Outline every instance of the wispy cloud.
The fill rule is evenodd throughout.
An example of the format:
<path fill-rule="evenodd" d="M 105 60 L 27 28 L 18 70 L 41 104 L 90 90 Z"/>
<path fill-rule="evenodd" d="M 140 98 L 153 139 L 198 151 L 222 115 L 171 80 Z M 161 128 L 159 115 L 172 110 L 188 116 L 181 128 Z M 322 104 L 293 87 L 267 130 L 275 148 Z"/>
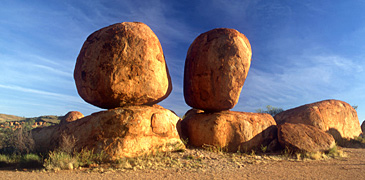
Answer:
<path fill-rule="evenodd" d="M 18 86 L 12 85 L 8 85 L 0 84 L 0 88 L 17 91 L 28 93 L 36 94 L 53 98 L 60 100 L 66 100 L 75 103 L 85 103 L 79 99 L 80 98 L 74 96 L 57 93 L 50 92 L 46 91 L 29 88 Z"/>

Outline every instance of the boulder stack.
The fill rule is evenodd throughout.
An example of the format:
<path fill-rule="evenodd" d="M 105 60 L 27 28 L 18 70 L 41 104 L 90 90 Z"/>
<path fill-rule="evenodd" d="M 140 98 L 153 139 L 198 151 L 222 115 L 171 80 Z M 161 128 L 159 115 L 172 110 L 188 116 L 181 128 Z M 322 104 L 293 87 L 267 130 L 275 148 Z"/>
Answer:
<path fill-rule="evenodd" d="M 276 124 L 273 118 L 268 114 L 236 112 L 230 111 L 237 103 L 251 63 L 251 46 L 247 38 L 237 30 L 224 28 L 220 28 L 209 31 L 198 36 L 191 45 L 188 51 L 185 63 L 184 78 L 184 96 L 186 103 L 194 109 L 187 112 L 181 124 L 183 137 L 188 139 L 188 141 L 191 145 L 201 147 L 205 145 L 213 145 L 231 152 L 242 151 L 248 151 L 268 145 L 272 140 L 276 139 Z"/>
<path fill-rule="evenodd" d="M 62 146 L 62 136 L 67 136 L 76 140 L 75 150 L 92 149 L 96 152 L 104 152 L 112 160 L 124 157 L 133 157 L 158 151 L 166 151 L 179 150 L 185 148 L 179 136 L 176 126 L 180 118 L 173 112 L 155 104 L 166 98 L 172 90 L 171 79 L 165 61 L 163 52 L 158 38 L 148 26 L 139 22 L 124 22 L 105 27 L 91 34 L 84 43 L 77 60 L 74 72 L 74 78 L 79 95 L 87 102 L 98 107 L 108 109 L 74 121 L 66 119 L 60 125 L 47 128 L 33 130 L 32 133 L 37 151 L 51 150 Z"/>

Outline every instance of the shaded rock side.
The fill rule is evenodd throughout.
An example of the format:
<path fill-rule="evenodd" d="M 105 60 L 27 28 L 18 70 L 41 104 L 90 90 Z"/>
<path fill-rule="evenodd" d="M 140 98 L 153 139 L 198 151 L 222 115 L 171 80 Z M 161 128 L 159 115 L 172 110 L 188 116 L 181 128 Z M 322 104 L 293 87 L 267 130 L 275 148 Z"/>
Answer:
<path fill-rule="evenodd" d="M 44 128 L 39 128 L 32 130 L 32 135 L 35 142 L 36 151 L 44 151 L 56 149 L 61 146 L 62 135 L 66 135 L 69 137 L 74 137 L 76 141 L 75 150 L 79 151 L 84 148 L 91 149 L 98 153 L 103 151 L 112 160 L 124 157 L 134 157 L 159 151 L 172 151 L 186 148 L 180 139 L 176 128 L 176 124 L 181 119 L 169 110 L 165 109 L 157 105 L 153 106 L 131 106 L 123 108 L 118 108 L 99 112 L 75 121 L 66 124 Z"/>
<path fill-rule="evenodd" d="M 81 112 L 77 111 L 72 111 L 68 112 L 65 116 L 62 117 L 60 123 L 58 124 L 65 124 L 69 122 L 75 121 L 79 119 L 84 117 L 84 116 Z"/>
<path fill-rule="evenodd" d="M 340 140 L 342 138 L 351 138 L 359 136 L 361 133 L 361 129 L 356 110 L 352 106 L 345 102 L 337 100 L 326 100 L 314 103 L 305 105 L 292 109 L 282 112 L 274 116 L 277 124 L 290 123 L 301 124 L 305 124 L 314 126 L 320 129 L 333 135 L 336 140 Z"/>
<path fill-rule="evenodd" d="M 152 30 L 145 24 L 138 22 L 125 22 L 112 25 L 101 29 L 91 34 L 84 43 L 77 60 L 74 72 L 74 78 L 79 95 L 87 102 L 100 108 L 109 109 L 130 105 L 153 105 L 163 100 L 171 93 L 172 87 L 170 76 L 165 61 L 164 55 L 159 40 Z"/>
<path fill-rule="evenodd" d="M 288 148 L 292 151 L 297 152 L 322 152 L 327 151 L 331 148 L 335 146 L 335 141 L 333 137 L 325 132 L 311 125 L 299 124 L 283 123 L 285 124 L 278 125 L 278 140 L 281 146 Z"/>
<path fill-rule="evenodd" d="M 251 58 L 252 54 L 251 50 L 251 46 L 247 38 L 237 30 L 224 28 L 220 28 L 218 29 L 214 29 L 198 36 L 191 45 L 187 53 L 185 64 L 184 77 L 184 95 L 186 103 L 193 108 L 214 112 L 231 109 L 237 104 L 241 90 L 244 84 L 251 62 Z"/>
<path fill-rule="evenodd" d="M 361 125 L 361 129 L 363 134 L 365 134 L 365 120 L 364 120 Z"/>
<path fill-rule="evenodd" d="M 238 152 L 236 151 L 246 152 L 254 149 L 258 149 L 262 146 L 266 146 L 277 137 L 277 130 L 275 120 L 268 114 L 226 111 L 211 113 L 205 113 L 200 110 L 192 110 L 187 113 L 185 118 L 181 121 L 182 138 L 188 138 L 188 144 L 198 147 L 201 147 L 205 145 L 210 145 L 222 148 L 230 152 Z"/>

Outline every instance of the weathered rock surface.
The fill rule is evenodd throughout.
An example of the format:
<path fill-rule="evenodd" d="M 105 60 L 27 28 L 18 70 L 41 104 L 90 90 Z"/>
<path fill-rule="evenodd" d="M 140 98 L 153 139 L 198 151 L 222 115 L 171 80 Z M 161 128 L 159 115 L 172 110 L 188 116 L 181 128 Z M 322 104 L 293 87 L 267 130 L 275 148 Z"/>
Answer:
<path fill-rule="evenodd" d="M 342 138 L 351 138 L 359 136 L 361 133 L 361 129 L 356 110 L 350 105 L 342 101 L 336 100 L 327 100 L 305 105 L 292 109 L 282 112 L 274 116 L 275 120 L 278 125 L 281 124 L 286 123 L 305 124 L 314 126 L 320 129 L 333 135 L 336 140 L 340 140 Z"/>
<path fill-rule="evenodd" d="M 331 148 L 335 146 L 335 141 L 333 137 L 325 132 L 311 125 L 299 124 L 283 123 L 285 124 L 278 125 L 278 140 L 282 147 L 286 147 L 295 152 L 322 152 L 327 151 Z"/>
<path fill-rule="evenodd" d="M 92 114 L 76 121 L 71 122 L 64 125 L 60 125 L 42 128 L 37 128 L 32 130 L 32 134 L 35 144 L 36 151 L 43 151 L 52 150 L 62 146 L 60 143 L 63 134 L 76 139 L 75 151 L 79 151 L 84 148 L 89 149 L 94 149 L 94 152 L 104 152 L 112 160 L 124 157 L 134 157 L 158 151 L 172 151 L 186 148 L 180 139 L 176 128 L 176 124 L 181 119 L 169 110 L 165 109 L 158 105 L 151 106 L 132 106 L 121 108 L 117 108 Z"/>
<path fill-rule="evenodd" d="M 81 112 L 77 111 L 72 111 L 68 112 L 64 117 L 63 116 L 59 124 L 66 124 L 66 123 L 74 121 L 84 117 L 84 116 Z"/>
<path fill-rule="evenodd" d="M 204 145 L 210 145 L 222 148 L 230 152 L 237 152 L 238 150 L 243 152 L 261 148 L 261 145 L 266 146 L 277 137 L 277 131 L 276 124 L 272 116 L 268 114 L 225 111 L 210 113 L 205 113 L 200 110 L 190 110 L 181 122 L 182 138 L 188 138 L 188 143 L 194 146 L 201 147 Z"/>
<path fill-rule="evenodd" d="M 79 95 L 87 102 L 98 107 L 108 109 L 130 105 L 150 105 L 158 103 L 167 97 L 170 93 L 172 89 L 170 76 L 166 65 L 162 48 L 157 37 L 147 25 L 139 22 L 126 22 L 115 24 L 101 29 L 91 34 L 85 42 L 78 56 L 74 72 L 74 77 Z"/>
<path fill-rule="evenodd" d="M 365 120 L 364 120 L 361 125 L 361 129 L 363 133 L 364 135 L 365 133 Z"/>
<path fill-rule="evenodd" d="M 185 63 L 184 80 L 184 95 L 186 103 L 193 108 L 200 109 L 207 111 L 218 111 L 231 109 L 237 104 L 241 90 L 247 76 L 251 62 L 251 57 L 252 53 L 250 44 L 247 38 L 239 32 L 233 29 L 221 28 L 217 29 L 214 29 L 198 36 L 191 45 L 188 51 Z"/>

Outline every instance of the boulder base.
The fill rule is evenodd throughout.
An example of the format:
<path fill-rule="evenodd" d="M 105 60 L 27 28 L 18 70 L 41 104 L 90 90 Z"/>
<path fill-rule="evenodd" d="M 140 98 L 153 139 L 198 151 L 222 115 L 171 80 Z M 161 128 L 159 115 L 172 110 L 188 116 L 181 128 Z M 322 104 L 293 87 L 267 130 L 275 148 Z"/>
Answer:
<path fill-rule="evenodd" d="M 272 140 L 276 139 L 277 133 L 276 123 L 275 122 L 271 115 L 267 114 L 226 111 L 211 113 L 205 113 L 200 110 L 190 110 L 182 121 L 181 126 L 183 138 L 188 138 L 188 143 L 194 146 L 201 147 L 205 145 L 210 145 L 222 148 L 230 152 L 242 151 L 243 152 L 261 148 L 261 146 L 268 146 Z"/>
<path fill-rule="evenodd" d="M 281 124 L 286 123 L 305 124 L 314 126 L 322 130 L 322 131 L 329 132 L 336 140 L 340 140 L 342 138 L 353 138 L 359 136 L 361 133 L 361 129 L 356 110 L 351 106 L 347 103 L 337 100 L 326 100 L 318 102 L 301 106 L 296 108 L 285 111 L 278 114 L 274 117 L 278 125 Z"/>
<path fill-rule="evenodd" d="M 237 30 L 224 28 L 217 29 L 214 29 L 198 36 L 191 45 L 188 51 L 185 63 L 184 78 L 184 95 L 186 103 L 193 108 L 214 112 L 231 109 L 237 104 L 241 90 L 247 76 L 251 62 L 251 57 L 252 53 L 250 44 L 247 38 Z"/>
<path fill-rule="evenodd" d="M 74 78 L 79 95 L 87 102 L 98 107 L 108 109 L 131 105 L 153 105 L 165 99 L 170 93 L 172 88 L 170 76 L 165 61 L 163 52 L 158 38 L 148 26 L 139 22 L 125 22 L 112 25 L 101 29 L 91 34 L 84 43 L 77 60 L 74 72 Z"/>
<path fill-rule="evenodd" d="M 42 128 L 33 129 L 32 134 L 35 144 L 36 150 L 41 151 L 53 150 L 61 146 L 61 135 L 66 135 L 70 137 L 74 137 L 76 141 L 75 150 L 79 151 L 84 148 L 88 149 L 92 149 L 96 152 L 103 152 L 112 160 L 124 157 L 134 157 L 159 151 L 172 151 L 186 148 L 180 139 L 176 128 L 176 124 L 181 119 L 169 110 L 165 109 L 157 105 L 153 106 L 133 106 L 113 109 L 106 111 L 102 111 L 72 122 L 66 124 L 62 126 L 61 125 Z"/>

